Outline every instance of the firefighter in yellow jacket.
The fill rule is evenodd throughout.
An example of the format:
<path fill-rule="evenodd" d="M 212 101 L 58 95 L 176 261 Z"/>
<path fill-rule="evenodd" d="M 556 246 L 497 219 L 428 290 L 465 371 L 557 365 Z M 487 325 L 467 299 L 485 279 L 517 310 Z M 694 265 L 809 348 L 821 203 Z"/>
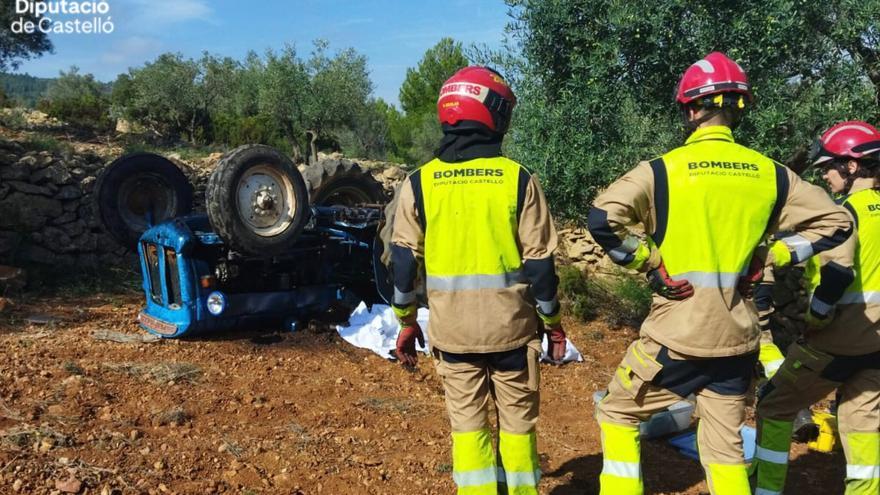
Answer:
<path fill-rule="evenodd" d="M 763 392 L 758 404 L 758 446 L 753 466 L 757 473 L 757 495 L 774 495 L 782 492 L 786 476 L 793 420 L 797 411 L 824 398 L 835 389 L 839 390 L 838 423 L 846 458 L 846 495 L 877 495 L 880 491 L 880 194 L 876 175 L 880 170 L 880 131 L 866 122 L 852 121 L 838 124 L 824 133 L 814 150 L 812 165 L 822 167 L 824 177 L 835 195 L 844 195 L 842 204 L 853 218 L 857 233 L 846 243 L 809 261 L 807 272 L 810 282 L 811 302 L 805 318 L 808 328 L 804 340 L 792 344 L 780 369 Z M 854 273 L 835 261 L 850 255 L 855 252 Z"/>
<path fill-rule="evenodd" d="M 396 353 L 403 364 L 416 364 L 415 342 L 424 339 L 415 318 L 416 300 L 415 281 L 419 259 L 423 262 L 430 310 L 429 339 L 438 374 L 442 380 L 452 431 L 453 476 L 459 494 L 490 495 L 501 493 L 536 495 L 540 477 L 535 430 L 538 413 L 538 362 L 541 354 L 540 327 L 547 328 L 550 357 L 561 360 L 567 342 L 561 326 L 553 255 L 558 239 L 539 181 L 518 163 L 501 156 L 501 146 L 516 100 L 512 91 L 498 73 L 483 67 L 466 67 L 443 84 L 438 101 L 438 113 L 444 134 L 436 158 L 412 173 L 401 186 L 391 242 L 394 289 L 393 307 L 401 326 Z M 494 401 L 499 423 L 498 449 L 495 453 L 487 415 L 490 401 Z"/>
<path fill-rule="evenodd" d="M 845 242 L 853 228 L 846 212 L 830 200 L 821 188 L 808 184 L 792 172 L 759 153 L 735 143 L 731 130 L 752 98 L 746 75 L 738 63 L 715 51 L 688 68 L 679 84 L 676 98 L 686 121 L 693 130 L 685 145 L 634 168 L 597 197 L 587 221 L 592 235 L 616 263 L 646 273 L 655 292 L 650 313 L 641 328 L 641 337 L 629 347 L 597 409 L 604 457 L 600 482 L 602 495 L 639 495 L 644 491 L 640 465 L 639 422 L 693 393 L 697 400 L 697 443 L 711 494 L 751 494 L 740 433 L 745 417 L 746 394 L 757 359 L 760 337 L 756 306 L 741 294 L 759 278 L 765 263 L 753 255 L 764 237 L 781 230 L 794 233 L 772 252 L 779 263 L 800 261 Z M 648 236 L 643 241 L 627 230 L 640 223 Z"/>

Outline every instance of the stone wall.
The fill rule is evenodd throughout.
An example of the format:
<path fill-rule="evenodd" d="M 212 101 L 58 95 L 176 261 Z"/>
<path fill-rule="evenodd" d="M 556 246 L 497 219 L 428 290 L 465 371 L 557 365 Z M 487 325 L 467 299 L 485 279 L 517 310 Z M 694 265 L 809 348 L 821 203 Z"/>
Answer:
<path fill-rule="evenodd" d="M 57 153 L 46 151 L 28 151 L 16 142 L 0 139 L 0 264 L 21 266 L 36 265 L 64 267 L 92 268 L 102 265 L 124 263 L 127 251 L 102 231 L 93 205 L 92 194 L 99 173 L 105 165 L 105 160 L 93 153 L 78 154 L 68 151 Z"/>
<path fill-rule="evenodd" d="M 591 271 L 602 271 L 613 270 L 611 261 L 605 256 L 604 251 L 592 237 L 587 229 L 582 227 L 569 227 L 559 229 L 558 233 L 560 242 L 559 257 L 582 270 Z"/>

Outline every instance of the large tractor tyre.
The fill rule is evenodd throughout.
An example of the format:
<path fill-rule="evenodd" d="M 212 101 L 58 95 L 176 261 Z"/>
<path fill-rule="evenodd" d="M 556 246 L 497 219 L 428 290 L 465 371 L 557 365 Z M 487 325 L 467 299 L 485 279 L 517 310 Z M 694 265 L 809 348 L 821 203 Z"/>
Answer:
<path fill-rule="evenodd" d="M 193 186 L 180 168 L 166 158 L 152 153 L 140 152 L 120 157 L 110 164 L 98 177 L 95 189 L 95 206 L 102 224 L 107 232 L 120 244 L 134 251 L 141 235 L 151 226 L 168 219 L 189 214 L 192 210 L 193 196 Z"/>
<path fill-rule="evenodd" d="M 212 227 L 228 246 L 234 250 L 257 256 L 270 256 L 282 254 L 294 244 L 309 218 L 308 192 L 302 176 L 290 159 L 272 147 L 261 145 L 245 145 L 229 152 L 220 161 L 209 179 L 206 191 L 206 209 Z"/>
<path fill-rule="evenodd" d="M 355 162 L 345 159 L 325 159 L 312 164 L 303 169 L 302 173 L 308 187 L 311 204 L 319 206 L 330 206 L 335 205 L 352 207 L 357 205 L 374 204 L 384 204 L 388 202 L 388 198 L 381 183 L 376 180 L 369 171 L 362 169 L 360 165 Z"/>

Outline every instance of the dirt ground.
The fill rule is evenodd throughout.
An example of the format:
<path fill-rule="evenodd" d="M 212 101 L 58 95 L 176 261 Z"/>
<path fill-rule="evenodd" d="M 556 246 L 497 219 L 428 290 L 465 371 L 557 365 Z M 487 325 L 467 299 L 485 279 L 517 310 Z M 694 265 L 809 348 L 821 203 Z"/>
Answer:
<path fill-rule="evenodd" d="M 330 330 L 310 329 L 295 333 L 237 332 L 200 340 L 120 343 L 96 340 L 92 332 L 104 330 L 143 335 L 134 321 L 143 297 L 134 291 L 85 297 L 23 296 L 0 319 L 0 494 L 111 493 L 360 494 L 454 494 L 450 470 L 450 440 L 440 384 L 428 359 L 421 359 L 417 372 L 410 372 L 369 352 L 351 347 Z M 585 363 L 543 367 L 539 448 L 544 474 L 540 493 L 557 495 L 597 493 L 601 459 L 598 429 L 593 417 L 592 392 L 604 388 L 626 344 L 636 335 L 632 329 L 611 330 L 600 324 L 581 325 L 566 320 L 570 336 L 585 355 Z M 678 454 L 662 441 L 644 442 L 644 473 L 648 493 L 703 493 L 707 490 L 699 464 Z M 811 452 L 797 444 L 787 493 L 807 494 L 841 494 L 844 462 L 841 454 L 825 455 Z M 49 315 L 54 321 L 26 321 L 33 315 Z"/>

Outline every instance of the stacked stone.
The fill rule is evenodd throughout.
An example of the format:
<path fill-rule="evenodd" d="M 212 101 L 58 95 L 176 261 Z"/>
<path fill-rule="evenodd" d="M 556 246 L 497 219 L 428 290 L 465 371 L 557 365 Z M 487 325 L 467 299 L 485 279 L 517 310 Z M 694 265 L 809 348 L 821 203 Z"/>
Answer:
<path fill-rule="evenodd" d="M 28 151 L 16 142 L 0 140 L 0 264 L 23 265 L 35 264 L 52 266 L 89 268 L 101 265 L 118 265 L 125 262 L 126 251 L 102 231 L 93 202 L 92 195 L 98 175 L 105 165 L 104 160 L 95 154 L 54 153 L 46 151 Z"/>
<path fill-rule="evenodd" d="M 771 316 L 771 329 L 773 333 L 775 343 L 784 351 L 787 346 L 801 335 L 805 329 L 804 317 L 809 301 L 803 267 L 795 266 L 779 270 L 775 274 L 776 281 L 772 292 L 774 312 Z"/>
<path fill-rule="evenodd" d="M 560 251 L 563 256 L 569 263 L 582 270 L 587 271 L 597 271 L 601 269 L 608 269 L 614 271 L 606 257 L 604 251 L 595 241 L 586 228 L 578 227 L 571 227 L 558 230 L 560 245 Z"/>

